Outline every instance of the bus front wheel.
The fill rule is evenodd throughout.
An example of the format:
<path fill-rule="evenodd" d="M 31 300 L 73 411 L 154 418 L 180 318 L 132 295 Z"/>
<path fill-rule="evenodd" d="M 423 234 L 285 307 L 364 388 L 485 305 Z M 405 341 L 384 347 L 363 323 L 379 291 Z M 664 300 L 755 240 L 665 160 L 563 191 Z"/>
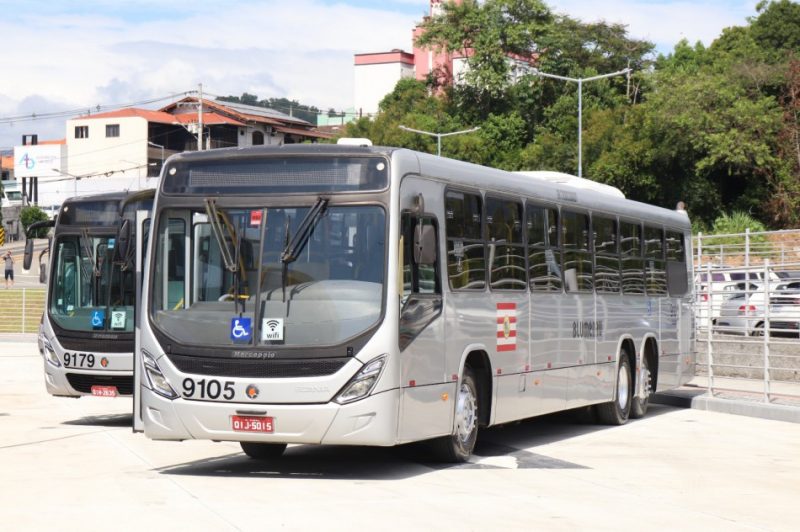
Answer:
<path fill-rule="evenodd" d="M 244 453 L 249 457 L 253 459 L 263 460 L 280 458 L 288 444 L 265 443 L 245 442 L 239 442 Z"/>
<path fill-rule="evenodd" d="M 474 374 L 469 367 L 465 367 L 463 376 L 459 385 L 455 400 L 455 416 L 453 434 L 432 441 L 434 451 L 438 458 L 446 462 L 457 463 L 467 461 L 472 453 L 477 439 L 479 419 L 479 396 Z"/>
<path fill-rule="evenodd" d="M 612 401 L 597 406 L 597 413 L 599 418 L 602 423 L 610 425 L 622 425 L 626 423 L 630 414 L 633 392 L 630 363 L 626 351 L 623 349 L 620 354 L 620 362 L 618 368 L 614 397 Z"/>

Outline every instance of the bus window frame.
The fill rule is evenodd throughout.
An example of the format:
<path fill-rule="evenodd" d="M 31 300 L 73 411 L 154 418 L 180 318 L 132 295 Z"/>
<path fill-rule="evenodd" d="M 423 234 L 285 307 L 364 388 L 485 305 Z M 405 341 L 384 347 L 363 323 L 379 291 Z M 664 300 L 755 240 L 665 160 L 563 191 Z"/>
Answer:
<path fill-rule="evenodd" d="M 621 256 L 620 233 L 620 221 L 618 216 L 600 211 L 592 211 L 590 224 L 592 239 L 591 245 L 594 265 L 593 275 L 595 280 L 593 288 L 595 293 L 605 295 L 622 294 L 622 279 Z M 616 290 L 598 290 L 597 273 L 598 272 L 597 261 L 598 257 L 616 260 L 616 265 L 617 279 Z M 597 252 L 597 233 L 595 222 L 595 218 L 611 221 L 613 226 L 612 233 L 614 240 L 614 252 Z"/>
<path fill-rule="evenodd" d="M 489 289 L 487 259 L 486 232 L 486 213 L 484 193 L 481 189 L 476 190 L 465 187 L 453 187 L 449 186 L 445 188 L 442 196 L 445 215 L 444 226 L 445 246 L 443 251 L 443 255 L 445 260 L 445 267 L 444 272 L 447 272 L 447 283 L 448 289 L 452 292 L 469 292 L 474 293 L 487 292 Z M 449 241 L 458 239 L 450 236 L 447 229 L 448 225 L 447 212 L 447 198 L 450 193 L 469 195 L 479 198 L 481 211 L 480 212 L 480 237 L 477 239 L 468 239 L 477 244 L 479 241 L 483 250 L 483 286 L 479 288 L 457 288 L 453 287 L 450 281 L 449 269 L 450 265 L 449 256 Z M 461 238 L 462 242 L 468 240 L 465 238 Z"/>
<path fill-rule="evenodd" d="M 503 193 L 496 193 L 492 192 L 484 195 L 483 206 L 484 204 L 484 213 L 483 217 L 484 227 L 483 231 L 484 239 L 486 270 L 486 286 L 490 292 L 513 293 L 527 292 L 529 287 L 528 262 L 525 223 L 525 202 L 522 200 Z M 494 288 L 492 285 L 492 264 L 489 263 L 489 248 L 494 245 L 497 249 L 498 246 L 508 246 L 522 249 L 524 265 L 524 286 L 519 288 Z M 506 204 L 514 204 L 518 207 L 519 221 L 519 242 L 495 244 L 495 241 L 490 240 L 489 227 L 489 220 L 488 205 L 490 200 L 500 202 Z"/>
<path fill-rule="evenodd" d="M 528 284 L 528 292 L 532 293 L 565 294 L 565 288 L 562 259 L 563 253 L 562 242 L 563 242 L 561 208 L 559 204 L 526 199 L 524 206 L 524 217 L 523 224 L 525 229 L 524 231 Z M 529 237 L 527 227 L 529 206 L 533 208 L 543 209 L 545 213 L 551 210 L 556 213 L 556 227 L 555 234 L 557 241 L 554 246 L 549 240 L 542 246 L 536 246 L 534 249 L 546 251 L 554 251 L 558 253 L 558 257 L 557 264 L 559 268 L 558 276 L 559 280 L 559 287 L 554 289 L 541 289 L 531 287 L 530 264 L 531 245 L 529 241 Z M 549 237 L 549 225 L 544 228 L 547 236 Z M 549 219 L 546 219 L 544 223 L 549 224 Z"/>
<path fill-rule="evenodd" d="M 591 216 L 592 209 L 575 206 L 570 206 L 565 209 L 560 209 L 559 224 L 561 232 L 560 237 L 562 257 L 561 255 L 562 273 L 564 281 L 564 292 L 568 294 L 592 294 L 596 293 L 594 278 L 594 261 L 593 240 Z M 567 257 L 566 238 L 567 231 L 565 223 L 565 212 L 585 217 L 587 224 L 586 230 L 587 232 L 587 249 L 576 249 L 568 251 L 584 255 L 588 255 L 592 270 L 590 278 L 591 287 L 587 288 L 577 288 L 571 291 L 566 280 L 566 261 Z"/>

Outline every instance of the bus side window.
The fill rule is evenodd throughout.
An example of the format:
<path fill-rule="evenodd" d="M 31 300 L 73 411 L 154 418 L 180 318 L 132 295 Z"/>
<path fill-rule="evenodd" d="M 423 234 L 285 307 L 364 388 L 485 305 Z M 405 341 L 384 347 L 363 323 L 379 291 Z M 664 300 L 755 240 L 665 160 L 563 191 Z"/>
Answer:
<path fill-rule="evenodd" d="M 562 287 L 561 264 L 561 253 L 559 248 L 558 211 L 554 208 L 546 208 L 528 204 L 526 208 L 526 222 L 528 247 L 529 281 L 531 290 L 544 291 L 561 291 Z"/>
<path fill-rule="evenodd" d="M 617 224 L 616 220 L 599 216 L 593 216 L 594 243 L 595 257 L 595 287 L 597 292 L 614 293 L 620 293 L 620 260 L 617 239 Z"/>
<path fill-rule="evenodd" d="M 563 266 L 565 285 L 568 292 L 593 291 L 593 266 L 590 242 L 590 229 L 589 218 L 588 214 L 566 211 L 562 211 L 563 243 Z"/>
<path fill-rule="evenodd" d="M 647 294 L 661 296 L 666 295 L 667 291 L 665 262 L 664 255 L 663 230 L 660 228 L 645 226 L 644 236 L 645 238 L 645 264 L 646 274 Z"/>
<path fill-rule="evenodd" d="M 447 264 L 449 285 L 451 289 L 474 289 L 481 290 L 485 288 L 486 282 L 485 247 L 482 233 L 483 207 L 480 195 L 448 190 L 445 201 L 447 246 Z"/>
<path fill-rule="evenodd" d="M 441 278 L 439 270 L 439 251 L 438 226 L 434 217 L 424 216 L 419 217 L 409 212 L 404 212 L 401 217 L 402 257 L 402 283 L 401 306 L 399 329 L 399 346 L 401 351 L 408 347 L 421 332 L 441 314 L 442 307 L 441 286 Z M 415 241 L 421 240 L 423 230 L 430 231 L 429 227 L 433 230 L 433 239 L 435 243 L 434 255 L 432 264 L 416 263 L 414 250 Z"/>
<path fill-rule="evenodd" d="M 173 310 L 184 307 L 185 256 L 184 249 L 184 241 L 186 234 L 185 222 L 181 219 L 165 219 L 162 223 L 161 230 L 158 235 L 158 245 L 164 252 L 164 258 L 162 263 L 155 266 L 154 281 L 158 287 L 163 286 L 167 297 L 165 302 L 161 297 L 162 290 L 155 291 L 158 295 L 154 300 L 155 309 L 163 310 Z"/>
<path fill-rule="evenodd" d="M 628 222 L 621 222 L 620 227 L 620 243 L 622 278 L 622 288 L 624 294 L 644 294 L 645 292 L 643 261 L 642 256 L 641 226 L 637 224 Z"/>
<path fill-rule="evenodd" d="M 487 218 L 487 241 L 489 246 L 490 268 L 490 285 L 492 289 L 515 290 L 526 290 L 527 282 L 522 227 L 522 206 L 519 202 L 489 197 L 486 201 Z"/>
<path fill-rule="evenodd" d="M 665 240 L 666 248 L 666 264 L 667 286 L 669 295 L 673 297 L 679 297 L 685 295 L 688 290 L 688 274 L 683 234 L 671 231 L 667 231 Z"/>
<path fill-rule="evenodd" d="M 411 294 L 441 294 L 441 283 L 438 268 L 439 261 L 438 246 L 438 228 L 433 217 L 417 217 L 408 212 L 404 212 L 401 221 L 401 228 L 403 239 L 403 264 L 402 268 L 403 280 L 403 301 L 406 301 Z M 420 230 L 420 226 L 431 226 L 436 236 L 437 246 L 435 252 L 436 258 L 433 264 L 417 264 L 414 259 L 414 250 L 415 232 Z"/>

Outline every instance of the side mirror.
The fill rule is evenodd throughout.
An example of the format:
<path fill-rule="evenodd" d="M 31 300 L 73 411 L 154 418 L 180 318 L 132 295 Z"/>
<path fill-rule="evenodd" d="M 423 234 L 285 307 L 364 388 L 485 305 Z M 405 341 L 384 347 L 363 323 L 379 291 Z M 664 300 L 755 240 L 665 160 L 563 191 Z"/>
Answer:
<path fill-rule="evenodd" d="M 124 263 L 127 261 L 129 246 L 130 248 L 131 228 L 130 220 L 124 218 L 116 235 L 113 256 L 113 261 L 118 264 Z"/>
<path fill-rule="evenodd" d="M 26 238 L 25 248 L 24 252 L 23 261 L 23 270 L 29 270 L 31 266 L 33 253 L 34 241 L 32 238 Z"/>
<path fill-rule="evenodd" d="M 414 260 L 417 264 L 422 265 L 429 266 L 434 264 L 436 257 L 436 247 L 435 230 L 432 225 L 423 225 L 419 220 L 414 235 Z"/>
<path fill-rule="evenodd" d="M 39 256 L 39 280 L 41 284 L 46 284 L 47 280 L 47 263 L 44 259 L 45 255 L 49 254 L 50 246 L 41 252 Z"/>

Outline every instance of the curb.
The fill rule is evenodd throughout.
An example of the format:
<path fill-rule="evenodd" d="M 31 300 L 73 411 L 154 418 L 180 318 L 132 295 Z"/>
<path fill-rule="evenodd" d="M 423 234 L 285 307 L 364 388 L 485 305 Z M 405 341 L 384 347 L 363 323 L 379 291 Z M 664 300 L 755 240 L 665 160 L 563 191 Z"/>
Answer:
<path fill-rule="evenodd" d="M 764 403 L 739 399 L 727 399 L 708 396 L 704 390 L 691 391 L 677 390 L 671 393 L 664 393 L 654 394 L 650 401 L 655 403 L 684 408 L 690 408 L 714 412 L 795 423 L 800 423 L 800 407 L 769 403 Z"/>

